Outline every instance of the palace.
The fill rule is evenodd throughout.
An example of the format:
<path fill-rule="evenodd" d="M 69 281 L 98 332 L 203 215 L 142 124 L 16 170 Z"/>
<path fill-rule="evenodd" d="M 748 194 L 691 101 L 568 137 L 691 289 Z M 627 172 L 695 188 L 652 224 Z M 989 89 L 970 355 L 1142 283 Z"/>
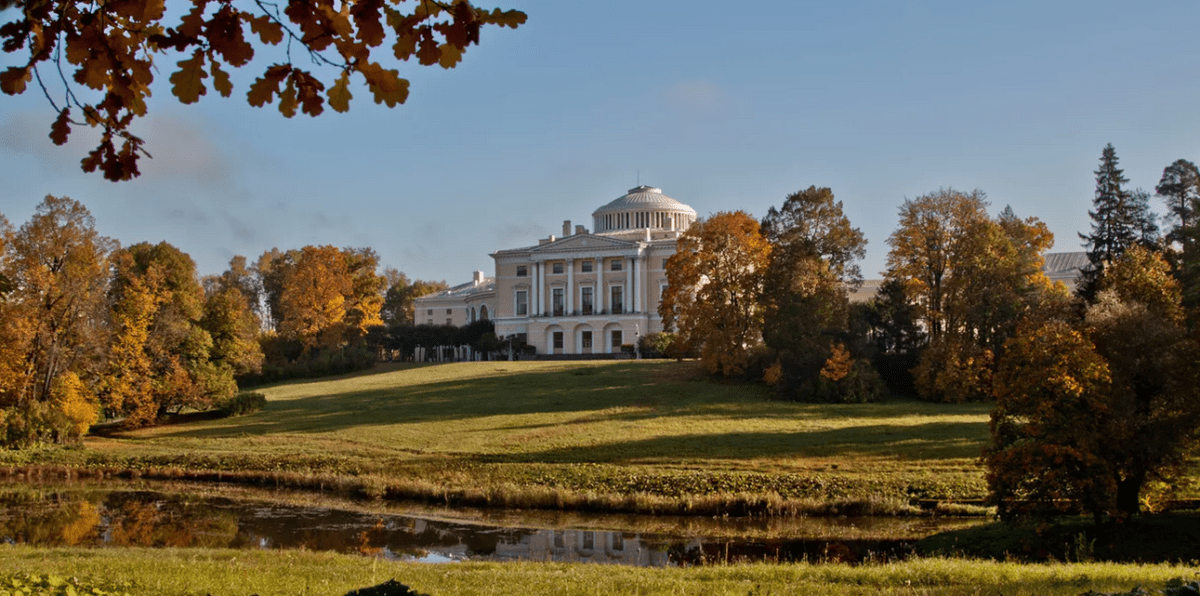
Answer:
<path fill-rule="evenodd" d="M 493 279 L 476 272 L 473 281 L 415 300 L 416 323 L 460 325 L 491 317 L 498 338 L 517 337 L 535 348 L 539 355 L 583 355 L 620 353 L 623 345 L 636 343 L 641 335 L 663 331 L 657 308 L 666 285 L 665 261 L 675 252 L 677 239 L 697 219 L 695 210 L 652 187 L 641 185 L 593 212 L 593 233 L 580 224 L 572 228 L 571 221 L 563 221 L 562 236 L 540 239 L 536 245 L 497 251 L 491 254 L 496 267 Z"/>

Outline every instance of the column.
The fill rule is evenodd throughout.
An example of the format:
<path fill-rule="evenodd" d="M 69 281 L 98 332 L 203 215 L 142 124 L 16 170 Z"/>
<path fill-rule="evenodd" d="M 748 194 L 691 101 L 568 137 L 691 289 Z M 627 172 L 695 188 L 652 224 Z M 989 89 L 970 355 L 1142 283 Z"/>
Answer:
<path fill-rule="evenodd" d="M 607 299 L 605 296 L 607 292 L 604 282 L 604 278 L 605 262 L 603 256 L 596 258 L 597 278 L 596 294 L 594 297 L 594 312 L 603 311 L 608 312 Z"/>
<path fill-rule="evenodd" d="M 573 295 L 575 291 L 573 281 L 573 259 L 567 259 L 565 264 L 567 271 L 567 282 L 565 302 L 565 316 L 571 316 L 573 309 Z"/>
<path fill-rule="evenodd" d="M 634 280 L 633 269 L 634 259 L 631 257 L 625 259 L 625 266 L 627 274 L 627 280 L 623 298 L 625 304 L 623 305 L 626 312 L 631 312 L 634 304 L 634 289 Z"/>
<path fill-rule="evenodd" d="M 535 271 L 536 273 L 535 280 L 537 299 L 537 305 L 536 316 L 540 317 L 544 313 L 543 284 L 543 269 L 541 261 L 535 263 Z"/>

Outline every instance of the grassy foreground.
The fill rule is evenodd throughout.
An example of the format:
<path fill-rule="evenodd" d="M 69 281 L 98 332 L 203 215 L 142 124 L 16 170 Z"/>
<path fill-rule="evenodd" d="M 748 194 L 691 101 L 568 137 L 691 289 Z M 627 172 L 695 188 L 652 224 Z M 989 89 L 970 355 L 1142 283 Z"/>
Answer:
<path fill-rule="evenodd" d="M 389 562 L 357 556 L 297 551 L 258 551 L 151 549 L 51 549 L 4 545 L 0 547 L 0 575 L 20 573 L 86 578 L 93 581 L 131 583 L 127 590 L 132 595 L 178 596 L 204 594 L 217 596 L 338 595 L 393 578 L 424 594 L 468 596 L 523 594 L 613 595 L 704 595 L 829 594 L 963 595 L 990 594 L 1019 595 L 1077 595 L 1087 590 L 1127 591 L 1137 585 L 1160 588 L 1174 579 L 1195 579 L 1195 568 L 1171 565 L 1125 565 L 1094 563 L 1031 565 L 957 559 L 920 559 L 897 563 L 854 566 L 805 564 L 777 565 L 766 564 L 664 569 L 537 563 L 465 563 L 442 565 Z"/>
<path fill-rule="evenodd" d="M 907 401 L 859 405 L 798 404 L 771 400 L 767 387 L 713 381 L 690 362 L 629 361 L 621 362 L 490 362 L 384 368 L 346 378 L 286 384 L 262 389 L 269 401 L 264 411 L 245 417 L 174 424 L 87 440 L 85 449 L 0 454 L 0 463 L 12 466 L 60 466 L 104 475 L 126 470 L 146 477 L 224 479 L 472 505 L 712 514 L 865 513 L 911 513 L 907 503 L 919 497 L 970 499 L 984 496 L 982 473 L 976 462 L 986 437 L 987 404 L 942 405 Z"/>

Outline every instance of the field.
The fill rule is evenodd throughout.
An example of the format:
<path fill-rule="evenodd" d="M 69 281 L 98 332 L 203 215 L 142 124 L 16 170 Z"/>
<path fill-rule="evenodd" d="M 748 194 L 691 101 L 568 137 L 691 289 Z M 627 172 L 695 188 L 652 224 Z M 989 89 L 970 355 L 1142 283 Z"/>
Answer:
<path fill-rule="evenodd" d="M 339 596 L 349 591 L 395 579 L 423 594 L 466 596 L 537 594 L 645 596 L 693 594 L 738 596 L 799 594 L 966 595 L 1078 595 L 1088 590 L 1127 591 L 1137 586 L 1161 588 L 1169 583 L 1195 580 L 1195 568 L 1178 565 L 1123 565 L 1096 563 L 1037 565 L 949 559 L 923 559 L 887 564 L 846 565 L 770 564 L 655 569 L 593 565 L 533 563 L 466 563 L 439 565 L 388 562 L 358 556 L 298 551 L 240 551 L 193 549 L 42 549 L 0 544 L 0 579 L 10 574 L 53 575 L 101 583 L 129 584 L 121 589 L 131 595 L 180 596 L 196 594 L 282 596 Z"/>
<path fill-rule="evenodd" d="M 987 404 L 940 405 L 909 401 L 859 405 L 800 404 L 773 400 L 767 387 L 711 380 L 692 362 L 626 361 L 622 362 L 486 362 L 422 366 L 400 365 L 338 379 L 285 384 L 262 389 L 269 401 L 264 411 L 244 417 L 189 421 L 87 440 L 85 449 L 0 455 L 9 466 L 63 467 L 85 474 L 130 474 L 148 477 L 221 479 L 473 505 L 716 514 L 861 513 L 909 513 L 914 498 L 977 499 L 984 495 L 982 471 L 976 462 L 987 435 Z"/>

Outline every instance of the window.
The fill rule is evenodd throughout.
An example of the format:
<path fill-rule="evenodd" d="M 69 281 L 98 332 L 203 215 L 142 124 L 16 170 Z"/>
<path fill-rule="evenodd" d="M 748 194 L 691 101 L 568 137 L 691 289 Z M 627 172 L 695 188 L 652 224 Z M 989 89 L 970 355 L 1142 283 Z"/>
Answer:
<path fill-rule="evenodd" d="M 556 349 L 563 349 L 563 332 L 558 331 L 553 333 L 553 347 Z"/>
<path fill-rule="evenodd" d="M 528 295 L 527 291 L 522 290 L 516 292 L 515 303 L 516 316 L 528 316 Z"/>
<path fill-rule="evenodd" d="M 589 315 L 593 314 L 593 287 L 580 287 L 580 306 L 583 315 Z"/>
<path fill-rule="evenodd" d="M 588 350 L 592 348 L 592 331 L 581 331 L 581 344 L 583 349 Z"/>
<path fill-rule="evenodd" d="M 451 318 L 447 318 L 446 321 L 446 325 L 452 325 L 452 320 Z"/>
<path fill-rule="evenodd" d="M 484 320 L 484 321 L 488 320 L 488 309 L 486 305 L 480 306 L 480 320 Z"/>
<path fill-rule="evenodd" d="M 593 271 L 593 260 L 585 260 L 581 262 L 581 272 L 588 273 Z"/>
<path fill-rule="evenodd" d="M 622 267 L 623 259 L 613 259 L 610 263 L 610 271 L 621 271 Z"/>
<path fill-rule="evenodd" d="M 523 265 L 517 266 L 516 273 L 517 277 L 526 277 L 528 274 L 528 267 Z"/>
<path fill-rule="evenodd" d="M 565 542 L 564 531 L 560 530 L 554 530 L 553 536 L 554 546 L 557 548 L 565 548 Z"/>
<path fill-rule="evenodd" d="M 664 258 L 663 260 L 662 258 L 662 269 L 664 269 L 665 270 L 667 268 L 668 258 Z"/>
<path fill-rule="evenodd" d="M 427 315 L 432 315 L 433 310 L 431 309 L 427 309 Z"/>
<path fill-rule="evenodd" d="M 552 274 L 562 274 L 564 270 L 564 263 L 560 262 L 556 262 L 552 264 Z"/>
<path fill-rule="evenodd" d="M 611 346 L 613 351 L 619 351 L 621 347 L 623 338 L 621 329 L 611 331 Z"/>
<path fill-rule="evenodd" d="M 624 551 L 624 543 L 623 534 L 616 532 L 612 533 L 611 547 L 613 551 Z"/>
<path fill-rule="evenodd" d="M 446 310 L 446 314 L 452 314 L 452 308 L 447 308 Z"/>
<path fill-rule="evenodd" d="M 584 531 L 582 534 L 582 548 L 586 550 L 594 550 L 595 546 L 594 533 L 593 531 Z"/>
<path fill-rule="evenodd" d="M 611 289 L 611 299 L 610 301 L 612 314 L 621 314 L 624 312 L 623 305 L 623 286 L 613 286 Z"/>
<path fill-rule="evenodd" d="M 552 288 L 552 302 L 553 316 L 564 316 L 564 288 Z"/>

